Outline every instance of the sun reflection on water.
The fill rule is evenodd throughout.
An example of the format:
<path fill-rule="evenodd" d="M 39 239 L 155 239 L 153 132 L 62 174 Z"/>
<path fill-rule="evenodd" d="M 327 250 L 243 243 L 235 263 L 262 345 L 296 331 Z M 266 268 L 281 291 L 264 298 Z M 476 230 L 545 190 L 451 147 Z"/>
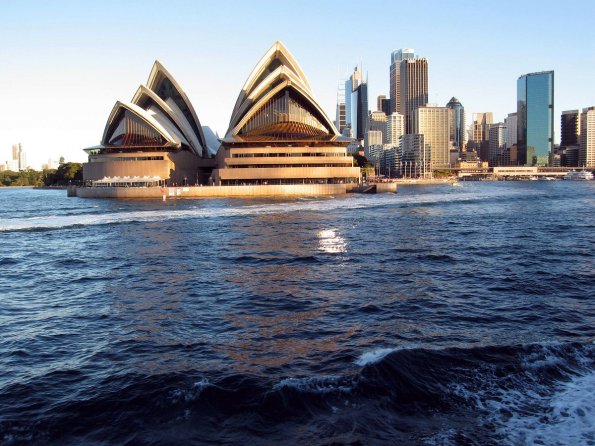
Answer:
<path fill-rule="evenodd" d="M 325 230 L 318 231 L 319 244 L 318 242 L 318 249 L 325 252 L 330 253 L 344 253 L 346 250 L 346 243 L 345 239 L 341 236 L 337 234 L 336 230 L 332 229 Z"/>

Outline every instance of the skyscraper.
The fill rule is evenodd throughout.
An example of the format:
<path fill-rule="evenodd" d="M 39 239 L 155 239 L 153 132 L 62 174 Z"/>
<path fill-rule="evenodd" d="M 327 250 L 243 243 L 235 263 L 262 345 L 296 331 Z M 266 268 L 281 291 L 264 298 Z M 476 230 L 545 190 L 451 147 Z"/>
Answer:
<path fill-rule="evenodd" d="M 554 130 L 553 124 L 554 102 L 554 71 L 545 71 L 544 72 L 532 73 L 520 76 L 517 81 L 517 138 L 519 162 L 524 165 L 547 165 L 553 148 Z"/>
<path fill-rule="evenodd" d="M 472 116 L 472 139 L 474 143 L 476 152 L 479 154 L 482 161 L 488 161 L 489 142 L 489 128 L 493 121 L 493 116 L 492 112 L 486 112 L 482 113 L 474 113 Z"/>
<path fill-rule="evenodd" d="M 465 113 L 464 108 L 458 99 L 453 96 L 450 101 L 445 106 L 452 110 L 451 135 L 451 139 L 456 147 L 460 150 L 462 149 L 465 141 Z"/>
<path fill-rule="evenodd" d="M 568 111 L 563 111 L 561 115 L 561 136 L 560 147 L 563 148 L 571 146 L 579 146 L 580 125 L 579 110 L 570 110 Z"/>
<path fill-rule="evenodd" d="M 341 80 L 339 83 L 337 93 L 336 118 L 335 124 L 339 133 L 342 133 L 346 125 L 346 115 L 345 92 L 345 81 Z"/>
<path fill-rule="evenodd" d="M 491 166 L 497 166 L 503 163 L 501 162 L 502 156 L 506 149 L 506 137 L 507 129 L 504 123 L 499 122 L 495 124 L 490 125 L 489 130 L 489 142 L 488 161 Z"/>
<path fill-rule="evenodd" d="M 402 60 L 400 64 L 400 76 L 399 82 L 400 84 L 399 92 L 400 109 L 397 111 L 405 116 L 405 127 L 406 133 L 412 133 L 414 128 L 414 120 L 415 110 L 419 107 L 425 106 L 428 102 L 428 61 L 424 58 L 410 59 Z"/>
<path fill-rule="evenodd" d="M 403 115 L 396 113 L 392 113 L 387 117 L 386 128 L 387 126 L 386 139 L 386 143 L 394 147 L 399 145 L 399 141 L 400 137 L 404 134 L 404 119 Z"/>
<path fill-rule="evenodd" d="M 379 95 L 377 98 L 377 111 L 380 111 L 386 114 L 387 116 L 391 113 L 390 108 L 390 99 L 387 99 L 385 95 Z"/>
<path fill-rule="evenodd" d="M 507 128 L 506 135 L 506 147 L 511 148 L 512 146 L 517 144 L 517 113 L 509 113 L 507 117 L 504 122 Z"/>
<path fill-rule="evenodd" d="M 26 170 L 26 156 L 25 152 L 22 148 L 22 143 L 16 143 L 18 144 L 13 144 L 12 149 L 12 159 L 16 167 L 20 170 Z"/>
<path fill-rule="evenodd" d="M 594 106 L 583 109 L 580 118 L 580 142 L 579 161 L 579 165 L 584 167 L 591 168 L 595 167 L 595 106 Z"/>
<path fill-rule="evenodd" d="M 347 122 L 351 126 L 352 136 L 362 143 L 368 126 L 368 97 L 367 84 L 363 79 L 361 70 L 356 65 L 354 72 L 346 83 L 346 89 L 345 94 L 348 95 L 348 86 L 350 89 L 349 111 L 346 100 L 346 114 L 349 112 Z"/>
<path fill-rule="evenodd" d="M 385 143 L 387 138 L 386 133 L 386 127 L 387 117 L 385 113 L 380 111 L 374 111 L 370 112 L 368 120 L 368 131 L 380 131 L 382 136 L 381 140 L 381 144 Z"/>
<path fill-rule="evenodd" d="M 424 143 L 430 147 L 431 159 L 432 168 L 448 166 L 450 162 L 450 129 L 451 109 L 446 107 L 428 106 L 422 106 L 415 109 L 415 128 L 414 133 L 424 135 Z"/>
<path fill-rule="evenodd" d="M 391 52 L 390 79 L 390 113 L 398 112 L 401 113 L 400 110 L 401 105 L 400 100 L 400 64 L 402 60 L 411 59 L 415 58 L 414 49 L 401 49 Z"/>

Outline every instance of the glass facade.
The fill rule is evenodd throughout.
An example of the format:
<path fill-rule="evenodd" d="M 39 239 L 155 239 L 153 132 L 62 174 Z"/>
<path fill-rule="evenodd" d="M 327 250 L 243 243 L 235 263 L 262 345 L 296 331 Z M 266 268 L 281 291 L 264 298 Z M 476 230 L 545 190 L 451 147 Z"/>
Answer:
<path fill-rule="evenodd" d="M 554 83 L 554 71 L 531 73 L 520 77 L 517 82 L 517 133 L 518 155 L 520 164 L 533 166 L 538 165 L 548 165 L 553 145 Z"/>
<path fill-rule="evenodd" d="M 128 110 L 125 110 L 116 121 L 117 125 L 108 137 L 108 144 L 112 146 L 163 146 L 167 141 L 153 128 Z"/>
<path fill-rule="evenodd" d="M 244 125 L 237 135 L 244 137 L 257 136 L 269 136 L 278 139 L 299 139 L 304 137 L 325 136 L 332 132 L 326 128 L 317 112 L 310 109 L 299 93 L 287 87 L 267 101 Z"/>
<path fill-rule="evenodd" d="M 453 119 L 451 133 L 451 138 L 457 148 L 461 149 L 465 140 L 465 114 L 464 109 L 461 103 L 454 97 L 445 105 L 453 111 Z"/>

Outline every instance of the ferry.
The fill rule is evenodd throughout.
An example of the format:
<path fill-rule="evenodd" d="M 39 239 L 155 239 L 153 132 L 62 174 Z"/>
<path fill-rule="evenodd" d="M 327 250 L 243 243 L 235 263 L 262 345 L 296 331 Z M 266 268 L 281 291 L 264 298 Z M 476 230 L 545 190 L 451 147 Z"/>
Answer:
<path fill-rule="evenodd" d="M 584 171 L 578 171 L 572 170 L 567 173 L 564 178 L 566 180 L 593 180 L 594 176 L 592 172 L 587 171 L 583 170 Z"/>

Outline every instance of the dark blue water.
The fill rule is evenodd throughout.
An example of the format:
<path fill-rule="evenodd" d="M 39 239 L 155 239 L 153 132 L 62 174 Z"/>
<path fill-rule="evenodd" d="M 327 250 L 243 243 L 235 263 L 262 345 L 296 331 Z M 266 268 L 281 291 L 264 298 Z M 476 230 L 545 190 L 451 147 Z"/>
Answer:
<path fill-rule="evenodd" d="M 272 200 L 182 200 L 169 202 L 133 200 L 87 200 L 65 197 L 65 191 L 0 189 L 0 444 L 104 445 L 179 444 L 339 444 L 483 445 L 498 444 L 595 445 L 595 182 L 504 182 L 401 188 L 398 195 Z"/>

